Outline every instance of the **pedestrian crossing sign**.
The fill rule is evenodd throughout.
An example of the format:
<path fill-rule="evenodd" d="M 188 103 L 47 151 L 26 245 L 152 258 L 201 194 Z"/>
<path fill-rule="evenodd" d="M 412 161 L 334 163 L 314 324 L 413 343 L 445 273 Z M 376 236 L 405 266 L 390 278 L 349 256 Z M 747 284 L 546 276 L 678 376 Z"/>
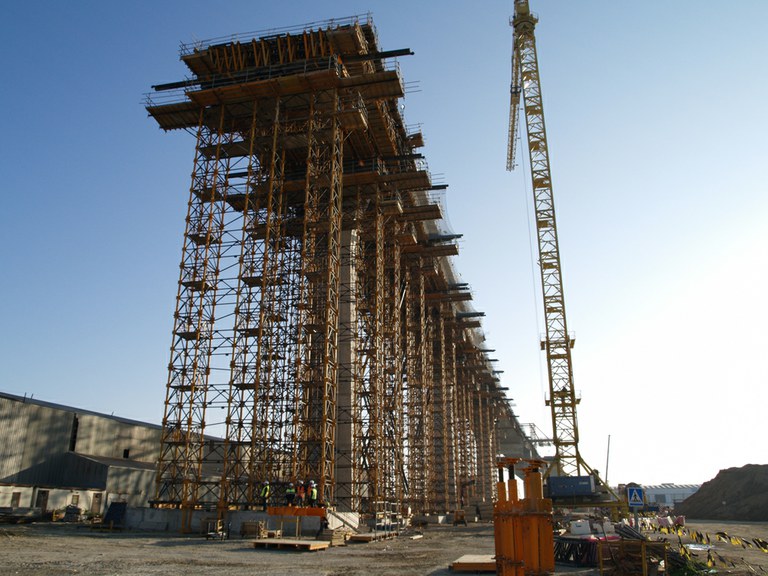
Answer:
<path fill-rule="evenodd" d="M 640 507 L 644 506 L 643 489 L 638 487 L 628 487 L 627 490 L 628 505 L 631 507 Z"/>

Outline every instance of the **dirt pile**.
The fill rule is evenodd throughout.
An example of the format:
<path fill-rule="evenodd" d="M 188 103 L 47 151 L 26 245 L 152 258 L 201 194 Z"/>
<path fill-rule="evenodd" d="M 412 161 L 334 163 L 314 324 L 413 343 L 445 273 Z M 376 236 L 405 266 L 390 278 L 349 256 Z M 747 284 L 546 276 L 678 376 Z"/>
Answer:
<path fill-rule="evenodd" d="M 715 478 L 703 484 L 697 492 L 675 507 L 675 514 L 697 519 L 714 520 L 768 522 L 768 465 L 757 465 L 751 464 L 738 468 L 731 468 L 720 471 Z"/>

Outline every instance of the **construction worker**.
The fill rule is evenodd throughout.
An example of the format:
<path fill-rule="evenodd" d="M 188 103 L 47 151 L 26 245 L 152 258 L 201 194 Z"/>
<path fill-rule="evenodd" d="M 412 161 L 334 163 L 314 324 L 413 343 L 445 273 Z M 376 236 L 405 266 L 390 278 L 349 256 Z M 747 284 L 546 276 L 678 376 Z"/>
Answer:
<path fill-rule="evenodd" d="M 306 489 L 302 480 L 298 480 L 298 487 L 296 492 L 297 502 L 297 506 L 303 507 L 305 502 Z"/>
<path fill-rule="evenodd" d="M 317 507 L 318 491 L 314 481 L 310 481 L 309 486 L 309 507 Z"/>
<path fill-rule="evenodd" d="M 285 491 L 286 505 L 289 506 L 293 506 L 295 495 L 296 497 L 296 490 L 293 483 L 289 483 Z"/>
<path fill-rule="evenodd" d="M 263 511 L 266 511 L 269 498 L 271 491 L 269 481 L 264 481 L 260 494 L 261 500 L 262 498 Z"/>

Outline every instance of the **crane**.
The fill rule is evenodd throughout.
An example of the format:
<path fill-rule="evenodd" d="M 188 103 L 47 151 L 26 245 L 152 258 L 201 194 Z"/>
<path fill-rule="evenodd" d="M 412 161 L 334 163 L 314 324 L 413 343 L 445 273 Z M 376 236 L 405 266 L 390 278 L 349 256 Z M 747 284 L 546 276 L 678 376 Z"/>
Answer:
<path fill-rule="evenodd" d="M 515 0 L 515 12 L 510 24 L 513 28 L 512 78 L 510 92 L 510 107 L 507 160 L 507 170 L 512 171 L 516 164 L 516 145 L 520 128 L 518 119 L 521 100 L 524 112 L 533 191 L 546 333 L 541 345 L 546 352 L 549 384 L 549 398 L 545 401 L 551 411 L 555 457 L 548 474 L 554 476 L 580 476 L 583 470 L 591 475 L 596 473 L 583 461 L 579 451 L 579 435 L 576 409 L 579 402 L 574 387 L 571 352 L 574 342 L 567 329 L 560 256 L 546 132 L 534 30 L 539 18 L 530 11 L 528 0 Z"/>

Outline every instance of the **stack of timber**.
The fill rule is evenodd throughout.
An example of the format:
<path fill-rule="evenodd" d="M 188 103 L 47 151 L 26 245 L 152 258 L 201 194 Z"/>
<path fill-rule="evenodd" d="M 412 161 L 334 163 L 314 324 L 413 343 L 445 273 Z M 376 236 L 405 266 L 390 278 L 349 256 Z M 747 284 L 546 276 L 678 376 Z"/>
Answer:
<path fill-rule="evenodd" d="M 331 546 L 328 542 L 313 540 L 304 540 L 284 538 L 269 538 L 253 541 L 254 548 L 275 549 L 280 549 L 302 551 L 312 551 L 323 550 Z"/>
<path fill-rule="evenodd" d="M 349 538 L 354 532 L 347 528 L 343 527 L 342 528 L 330 529 L 324 529 L 316 539 L 329 542 L 331 546 L 342 546 L 346 545 Z"/>
<path fill-rule="evenodd" d="M 365 533 L 353 534 L 349 537 L 349 540 L 355 542 L 362 542 L 366 543 L 389 539 L 397 537 L 400 534 L 394 530 L 388 530 L 386 531 L 373 531 Z"/>

